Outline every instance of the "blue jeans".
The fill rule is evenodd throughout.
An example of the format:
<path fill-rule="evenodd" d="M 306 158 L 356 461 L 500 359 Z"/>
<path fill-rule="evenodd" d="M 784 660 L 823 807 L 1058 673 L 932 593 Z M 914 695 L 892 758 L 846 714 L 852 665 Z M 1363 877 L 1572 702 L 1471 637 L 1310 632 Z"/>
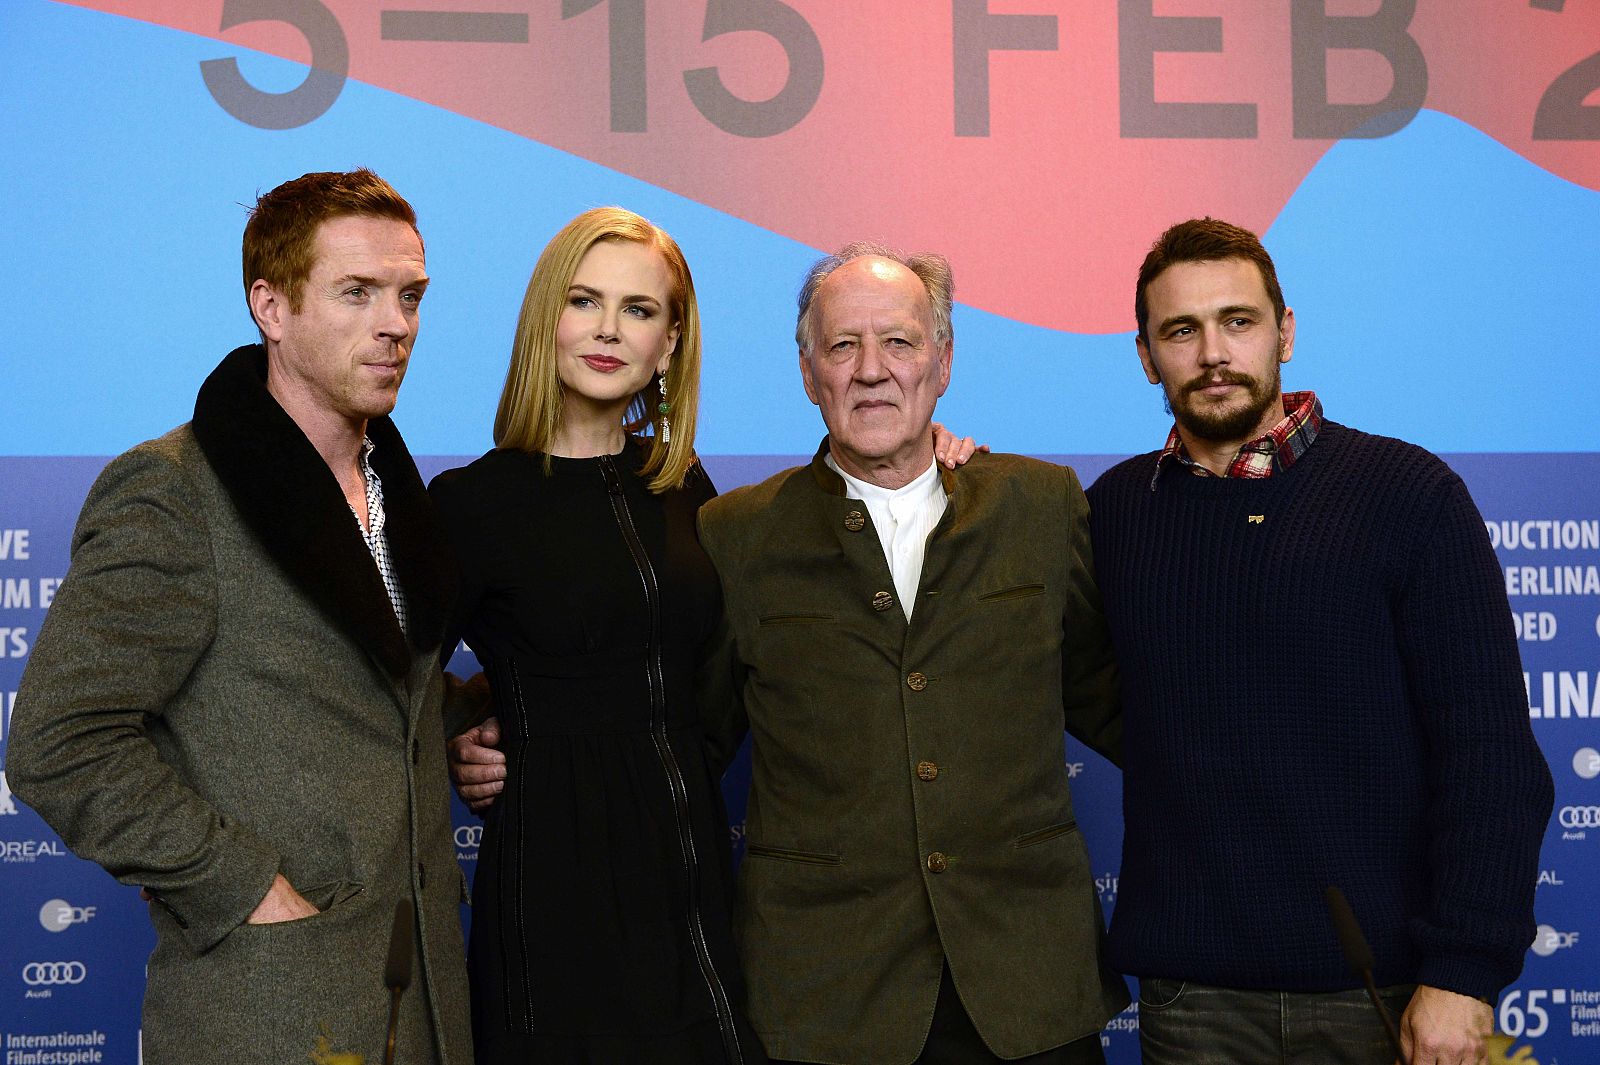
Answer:
<path fill-rule="evenodd" d="M 1139 1012 L 1141 1049 L 1144 1065 L 1392 1065 L 1396 1058 L 1380 1019 L 1364 990 L 1313 993 L 1237 990 L 1162 978 L 1140 980 Z M 1415 989 L 1413 984 L 1379 988 L 1380 997 L 1397 1024 Z"/>

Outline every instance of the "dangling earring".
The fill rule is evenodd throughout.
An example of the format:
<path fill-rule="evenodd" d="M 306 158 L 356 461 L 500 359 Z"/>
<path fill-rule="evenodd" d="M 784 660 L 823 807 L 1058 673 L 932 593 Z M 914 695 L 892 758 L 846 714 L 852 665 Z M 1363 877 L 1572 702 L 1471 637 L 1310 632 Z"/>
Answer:
<path fill-rule="evenodd" d="M 657 408 L 660 415 L 659 436 L 662 444 L 670 444 L 670 422 L 668 416 L 671 406 L 669 400 L 665 373 L 660 373 L 658 377 L 658 383 L 661 399 Z"/>

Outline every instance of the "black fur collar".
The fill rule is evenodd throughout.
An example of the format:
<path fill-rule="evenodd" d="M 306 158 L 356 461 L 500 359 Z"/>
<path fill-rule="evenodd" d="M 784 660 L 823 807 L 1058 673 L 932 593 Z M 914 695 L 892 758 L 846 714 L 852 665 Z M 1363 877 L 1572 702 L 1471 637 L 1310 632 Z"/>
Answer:
<path fill-rule="evenodd" d="M 442 546 L 445 541 L 416 466 L 390 418 L 371 419 L 366 432 L 375 446 L 370 460 L 382 483 L 389 555 L 405 594 L 410 630 L 410 649 L 391 608 L 380 577 L 335 478 L 309 440 L 266 390 L 266 353 L 260 344 L 237 348 L 209 375 L 198 393 L 192 425 L 199 444 L 244 521 L 276 564 L 319 608 L 332 625 L 356 642 L 396 680 L 408 673 L 412 653 L 435 654 L 454 603 L 456 584 L 455 567 Z"/>

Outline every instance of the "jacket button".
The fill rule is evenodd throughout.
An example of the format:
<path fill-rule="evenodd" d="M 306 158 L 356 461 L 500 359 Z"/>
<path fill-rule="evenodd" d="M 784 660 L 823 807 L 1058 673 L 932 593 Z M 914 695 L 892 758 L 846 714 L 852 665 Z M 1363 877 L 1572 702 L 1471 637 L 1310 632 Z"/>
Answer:
<path fill-rule="evenodd" d="M 907 678 L 907 685 L 911 690 L 920 692 L 926 688 L 928 681 L 927 677 L 921 672 L 911 672 Z"/>
<path fill-rule="evenodd" d="M 414 739 L 412 746 L 412 759 L 414 766 L 420 766 L 420 739 Z"/>
<path fill-rule="evenodd" d="M 939 771 L 937 764 L 931 761 L 923 760 L 918 763 L 916 767 L 916 774 L 919 779 L 923 781 L 932 781 L 937 778 Z"/>
<path fill-rule="evenodd" d="M 894 603 L 894 599 L 892 595 L 886 591 L 880 591 L 874 594 L 872 605 L 875 610 L 881 612 L 890 609 Z"/>
<path fill-rule="evenodd" d="M 865 519 L 863 513 L 858 510 L 853 510 L 848 512 L 844 519 L 844 526 L 848 531 L 855 532 L 861 531 L 865 525 Z"/>
<path fill-rule="evenodd" d="M 933 873 L 937 874 L 945 872 L 949 866 L 949 859 L 944 853 L 935 851 L 929 854 L 926 862 L 928 870 Z"/>

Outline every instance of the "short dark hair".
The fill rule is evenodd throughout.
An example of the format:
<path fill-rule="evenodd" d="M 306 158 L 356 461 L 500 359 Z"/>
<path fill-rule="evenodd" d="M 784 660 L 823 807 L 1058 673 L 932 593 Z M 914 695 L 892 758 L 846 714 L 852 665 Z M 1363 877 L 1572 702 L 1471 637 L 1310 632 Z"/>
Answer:
<path fill-rule="evenodd" d="M 1139 271 L 1136 292 L 1135 309 L 1139 338 L 1148 342 L 1147 332 L 1149 309 L 1146 295 L 1149 284 L 1172 265 L 1185 262 L 1203 262 L 1237 259 L 1253 262 L 1260 272 L 1267 294 L 1273 305 L 1277 324 L 1281 327 L 1286 308 L 1273 261 L 1255 234 L 1243 228 L 1221 220 L 1206 217 L 1182 222 L 1168 228 L 1151 247 Z"/>
<path fill-rule="evenodd" d="M 402 221 L 416 231 L 416 211 L 392 186 L 369 169 L 361 168 L 348 172 L 314 172 L 286 182 L 258 197 L 245 228 L 242 243 L 243 280 L 247 301 L 254 282 L 261 278 L 286 294 L 290 310 L 299 313 L 305 284 L 314 264 L 316 231 L 323 222 L 345 216 L 367 216 Z"/>

